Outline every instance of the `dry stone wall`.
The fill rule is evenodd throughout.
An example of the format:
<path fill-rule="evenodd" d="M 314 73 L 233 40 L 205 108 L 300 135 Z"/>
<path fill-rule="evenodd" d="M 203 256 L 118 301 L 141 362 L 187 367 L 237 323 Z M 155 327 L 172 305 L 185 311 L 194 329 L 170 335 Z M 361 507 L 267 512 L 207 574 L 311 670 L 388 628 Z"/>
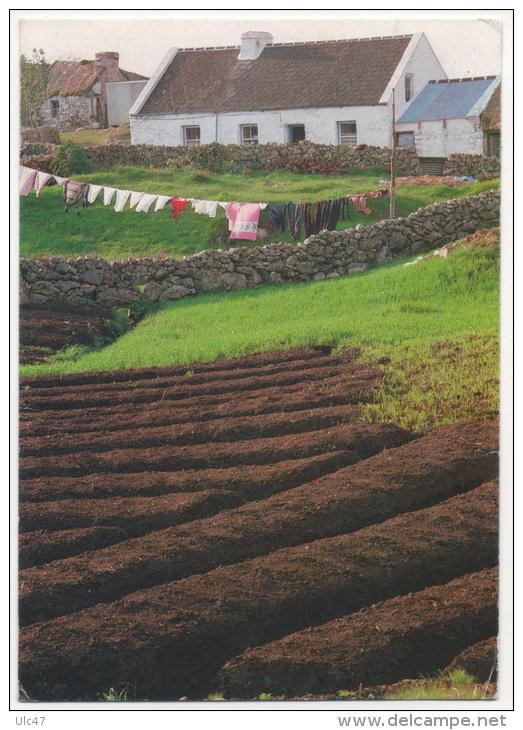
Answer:
<path fill-rule="evenodd" d="M 433 249 L 470 233 L 478 228 L 498 224 L 500 199 L 498 190 L 424 207 L 404 218 L 383 221 L 371 226 L 362 226 L 342 231 L 324 231 L 297 244 L 278 243 L 252 248 L 239 247 L 226 250 L 207 250 L 180 260 L 169 258 L 145 258 L 114 261 L 98 258 L 46 258 L 21 260 L 21 297 L 24 302 L 41 303 L 59 301 L 77 304 L 126 305 L 142 298 L 164 302 L 207 291 L 241 289 L 269 284 L 327 279 L 362 271 L 371 266 L 382 264 L 397 258 Z"/>
<path fill-rule="evenodd" d="M 469 175 L 481 180 L 486 179 L 492 179 L 498 177 L 501 171 L 500 159 L 496 157 L 489 157 L 481 155 L 465 154 L 455 154 L 447 158 L 442 175 L 462 176 Z"/>

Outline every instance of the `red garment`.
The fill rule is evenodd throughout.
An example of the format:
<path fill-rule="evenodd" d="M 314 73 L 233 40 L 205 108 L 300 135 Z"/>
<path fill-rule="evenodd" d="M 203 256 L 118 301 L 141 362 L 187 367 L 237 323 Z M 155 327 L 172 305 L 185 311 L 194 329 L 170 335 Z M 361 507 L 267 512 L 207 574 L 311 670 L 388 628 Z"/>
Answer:
<path fill-rule="evenodd" d="M 188 199 L 173 198 L 170 202 L 171 208 L 171 214 L 174 219 L 178 220 L 180 213 L 182 213 L 188 205 L 189 201 Z"/>

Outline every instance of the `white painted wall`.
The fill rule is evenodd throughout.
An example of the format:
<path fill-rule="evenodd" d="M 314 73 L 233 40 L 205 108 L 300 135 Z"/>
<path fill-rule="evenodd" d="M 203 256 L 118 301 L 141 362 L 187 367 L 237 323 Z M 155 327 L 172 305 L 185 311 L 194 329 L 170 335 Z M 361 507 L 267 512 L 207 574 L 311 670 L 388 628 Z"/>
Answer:
<path fill-rule="evenodd" d="M 415 149 L 419 157 L 447 157 L 452 154 L 460 153 L 477 154 L 484 154 L 483 133 L 481 129 L 479 116 L 466 118 L 443 120 L 434 120 L 400 124 L 396 125 L 396 131 L 413 131 L 415 139 Z"/>
<path fill-rule="evenodd" d="M 412 52 L 405 65 L 400 64 L 398 68 L 400 72 L 394 80 L 394 84 L 396 91 L 395 99 L 396 111 L 396 119 L 398 119 L 412 102 L 417 95 L 431 79 L 444 79 L 448 78 L 444 70 L 436 56 L 424 34 L 421 34 Z M 413 93 L 409 102 L 405 101 L 405 76 L 412 73 Z"/>
<path fill-rule="evenodd" d="M 116 82 L 108 83 L 105 87 L 107 103 L 107 118 L 108 126 L 116 126 L 129 121 L 129 111 L 146 84 L 148 80 L 133 80 L 135 81 Z"/>
<path fill-rule="evenodd" d="M 213 114 L 147 115 L 130 115 L 132 144 L 183 145 L 183 126 L 200 125 L 201 145 L 217 141 L 224 144 L 240 144 L 240 125 L 258 123 L 259 143 L 284 143 L 288 141 L 287 126 L 294 124 L 305 124 L 306 139 L 315 143 L 338 144 L 338 121 L 357 121 L 357 143 L 380 146 L 389 144 L 389 112 L 386 104 L 367 107 L 354 107 L 320 108 L 272 111 L 232 112 Z"/>

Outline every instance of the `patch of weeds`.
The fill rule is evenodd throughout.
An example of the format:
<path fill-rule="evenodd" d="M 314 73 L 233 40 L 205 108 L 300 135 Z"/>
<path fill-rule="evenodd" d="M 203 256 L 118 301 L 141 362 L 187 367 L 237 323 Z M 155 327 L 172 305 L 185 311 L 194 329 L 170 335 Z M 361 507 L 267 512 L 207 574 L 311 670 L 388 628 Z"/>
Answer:
<path fill-rule="evenodd" d="M 128 700 L 128 687 L 126 686 L 119 692 L 112 687 L 106 692 L 102 693 L 101 698 L 102 701 L 111 702 L 124 702 Z"/>
<path fill-rule="evenodd" d="M 259 694 L 257 698 L 258 700 L 265 701 L 273 699 L 272 693 L 269 693 L 263 692 Z"/>
<path fill-rule="evenodd" d="M 382 698 L 386 700 L 428 700 L 451 699 L 459 700 L 474 699 L 484 699 L 488 688 L 484 685 L 477 683 L 477 679 L 462 670 L 456 670 L 448 674 L 444 674 L 434 678 L 424 678 L 416 681 L 406 682 L 404 686 L 385 693 Z"/>
<path fill-rule="evenodd" d="M 224 699 L 223 693 L 215 692 L 213 692 L 208 695 L 206 699 L 209 701 L 223 701 Z"/>
<path fill-rule="evenodd" d="M 354 691 L 346 690 L 340 690 L 336 693 L 336 697 L 340 699 L 350 699 L 358 697 L 358 693 Z"/>
<path fill-rule="evenodd" d="M 371 349 L 365 351 L 365 358 L 369 363 L 376 362 L 378 354 L 382 356 L 384 381 L 373 401 L 362 406 L 363 417 L 375 421 L 392 421 L 406 428 L 419 431 L 425 431 L 440 425 L 460 421 L 497 418 L 499 410 L 499 345 L 497 331 L 490 334 L 468 336 L 450 341 L 436 342 L 416 341 L 386 348 L 387 362 L 383 357 L 385 348 L 380 348 L 378 353 Z"/>

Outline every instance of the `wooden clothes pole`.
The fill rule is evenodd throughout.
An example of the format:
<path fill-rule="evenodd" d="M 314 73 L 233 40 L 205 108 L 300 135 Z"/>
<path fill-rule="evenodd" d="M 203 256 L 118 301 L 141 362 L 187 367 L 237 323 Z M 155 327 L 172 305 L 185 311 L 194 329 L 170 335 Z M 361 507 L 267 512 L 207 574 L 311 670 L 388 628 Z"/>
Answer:
<path fill-rule="evenodd" d="M 390 192 L 390 203 L 389 216 L 391 219 L 396 217 L 395 184 L 395 157 L 396 145 L 395 122 L 395 90 L 393 87 L 392 92 L 392 111 L 391 130 L 392 134 L 391 157 L 391 169 Z"/>

